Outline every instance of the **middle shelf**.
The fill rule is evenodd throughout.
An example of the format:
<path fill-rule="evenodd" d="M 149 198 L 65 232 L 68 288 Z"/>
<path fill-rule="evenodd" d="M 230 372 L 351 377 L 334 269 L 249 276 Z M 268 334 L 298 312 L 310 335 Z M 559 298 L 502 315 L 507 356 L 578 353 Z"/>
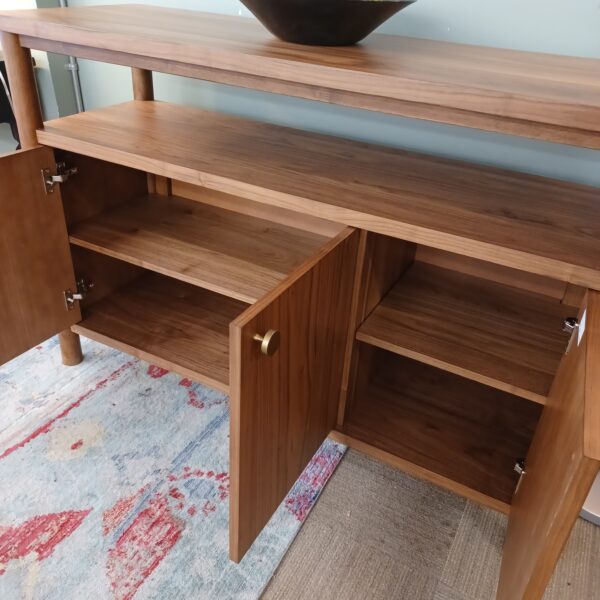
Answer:
<path fill-rule="evenodd" d="M 577 314 L 578 310 L 542 295 L 449 269 L 416 261 L 357 330 L 356 338 L 360 341 L 439 368 L 539 403 L 544 403 L 569 338 L 561 331 L 563 319 Z"/>
<path fill-rule="evenodd" d="M 129 202 L 85 220 L 74 226 L 70 234 L 71 243 L 225 295 L 252 304 L 272 289 L 309 256 L 315 253 L 327 240 L 324 236 L 176 196 L 149 195 Z"/>

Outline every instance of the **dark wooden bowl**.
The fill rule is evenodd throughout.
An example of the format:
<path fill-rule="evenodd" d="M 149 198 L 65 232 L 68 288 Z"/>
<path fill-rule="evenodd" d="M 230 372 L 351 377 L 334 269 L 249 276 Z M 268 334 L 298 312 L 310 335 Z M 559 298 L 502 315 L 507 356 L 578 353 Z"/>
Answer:
<path fill-rule="evenodd" d="M 417 0 L 240 0 L 269 31 L 282 40 L 299 44 L 331 46 L 343 46 L 352 45 L 360 41 L 390 17 Z"/>

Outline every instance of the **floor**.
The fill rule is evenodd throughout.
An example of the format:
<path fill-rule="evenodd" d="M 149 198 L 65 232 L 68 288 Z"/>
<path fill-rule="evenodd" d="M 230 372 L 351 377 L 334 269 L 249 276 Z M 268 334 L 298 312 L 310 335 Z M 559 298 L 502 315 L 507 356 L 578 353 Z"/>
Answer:
<path fill-rule="evenodd" d="M 506 523 L 506 517 L 427 483 L 417 480 L 350 449 L 326 488 L 263 595 L 263 600 L 372 600 L 493 600 L 500 566 L 501 549 Z M 543 600 L 600 600 L 600 528 L 579 519 Z"/>

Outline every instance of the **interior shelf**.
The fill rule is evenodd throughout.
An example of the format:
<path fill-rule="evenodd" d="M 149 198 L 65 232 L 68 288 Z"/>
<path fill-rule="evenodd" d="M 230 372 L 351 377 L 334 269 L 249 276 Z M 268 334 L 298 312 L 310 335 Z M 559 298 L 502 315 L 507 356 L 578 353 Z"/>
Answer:
<path fill-rule="evenodd" d="M 83 320 L 72 327 L 75 332 L 133 355 L 162 367 L 179 373 L 194 380 L 228 392 L 229 384 L 229 324 L 248 307 L 245 303 L 181 282 L 153 273 L 146 273 L 139 278 L 91 306 L 83 310 Z"/>
<path fill-rule="evenodd" d="M 356 335 L 358 340 L 434 366 L 537 402 L 544 403 L 569 339 L 561 330 L 563 318 L 577 314 L 577 309 L 563 305 L 554 299 L 441 267 L 415 262 L 360 327 Z"/>
<path fill-rule="evenodd" d="M 70 243 L 93 250 L 248 303 L 253 303 L 272 289 L 307 258 L 315 253 L 326 241 L 326 237 L 268 221 L 181 198 L 150 195 L 140 198 L 77 224 L 70 233 Z"/>
<path fill-rule="evenodd" d="M 184 10 L 146 6 L 84 6 L 58 12 L 54 9 L 0 13 L 0 28 L 19 34 L 21 44 L 26 47 L 184 76 L 400 115 L 583 146 L 600 148 L 600 99 L 598 91 L 600 68 L 597 60 L 544 54 L 388 35 L 372 35 L 363 43 L 350 47 L 327 48 L 296 45 L 277 40 L 258 23 L 251 19 Z"/>
<path fill-rule="evenodd" d="M 542 407 L 503 392 L 405 358 L 374 349 L 377 354 L 372 362 L 378 365 L 375 376 L 357 394 L 347 413 L 342 429 L 343 433 L 445 478 L 446 485 L 452 489 L 456 483 L 502 503 L 510 503 L 518 478 L 513 469 L 516 461 L 526 456 Z"/>
<path fill-rule="evenodd" d="M 596 289 L 600 288 L 600 238 L 598 189 L 585 186 L 366 144 L 161 102 L 135 101 L 49 121 L 38 133 L 39 143 L 105 160 L 264 203 L 275 205 L 410 241 Z"/>

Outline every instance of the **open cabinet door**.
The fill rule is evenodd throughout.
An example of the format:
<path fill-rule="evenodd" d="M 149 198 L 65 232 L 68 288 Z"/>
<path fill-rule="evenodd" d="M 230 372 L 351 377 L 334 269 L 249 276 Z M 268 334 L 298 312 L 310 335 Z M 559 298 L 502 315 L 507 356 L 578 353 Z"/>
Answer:
<path fill-rule="evenodd" d="M 358 232 L 347 228 L 269 294 L 251 307 L 230 325 L 231 356 L 230 383 L 231 421 L 230 452 L 230 558 L 239 562 L 335 424 L 340 392 L 358 244 Z M 254 338 L 269 331 L 277 331 L 280 337 L 279 349 L 270 356 L 262 353 L 273 350 Z"/>
<path fill-rule="evenodd" d="M 64 291 L 76 289 L 59 186 L 50 194 L 45 193 L 41 169 L 56 167 L 52 149 L 41 147 L 0 156 L 0 365 L 82 319 L 77 304 L 69 310 L 65 304 Z"/>
<path fill-rule="evenodd" d="M 541 599 L 572 528 L 580 512 L 599 469 L 600 462 L 600 292 L 589 291 L 579 316 L 579 326 L 573 333 L 566 355 L 563 357 L 525 463 L 525 472 L 513 498 L 503 556 L 497 600 L 536 600 Z"/>

